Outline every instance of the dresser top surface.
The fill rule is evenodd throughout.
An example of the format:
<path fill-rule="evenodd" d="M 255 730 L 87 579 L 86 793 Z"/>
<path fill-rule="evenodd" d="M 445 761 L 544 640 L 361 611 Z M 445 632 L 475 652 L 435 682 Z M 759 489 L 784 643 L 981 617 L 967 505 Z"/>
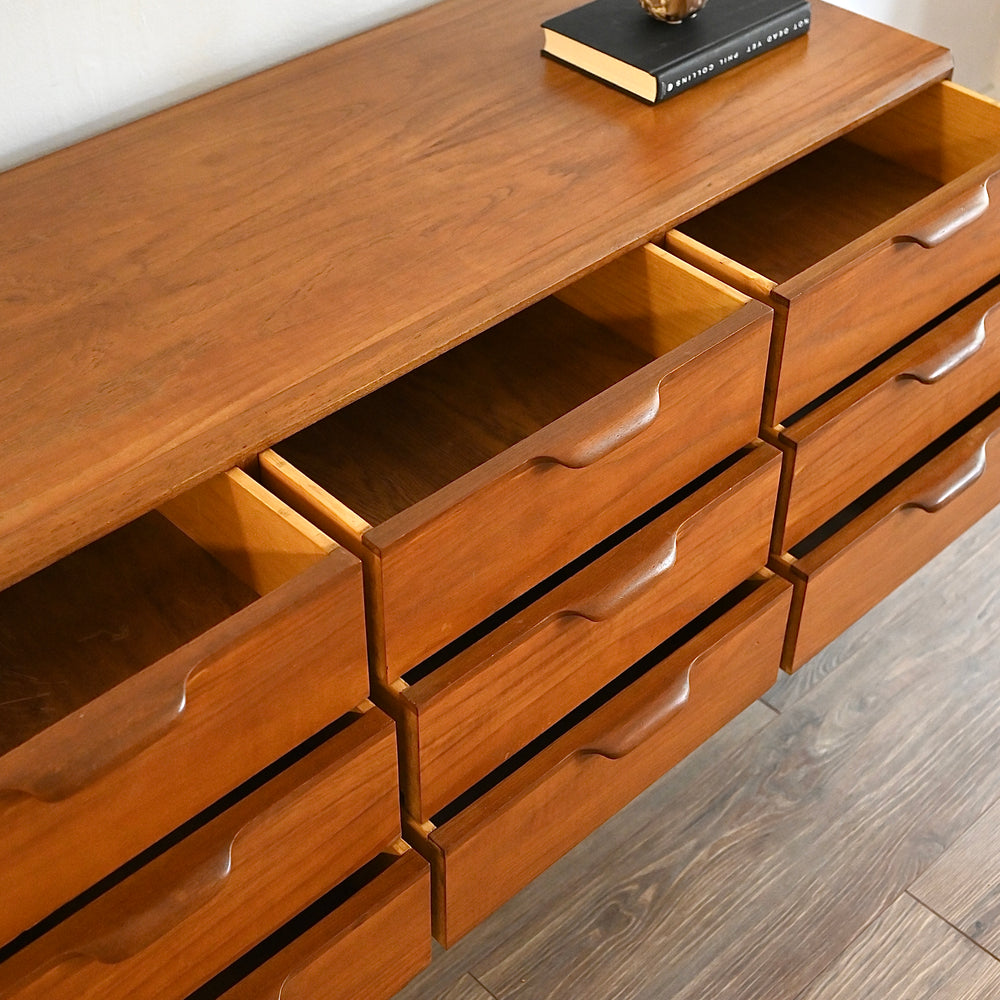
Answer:
<path fill-rule="evenodd" d="M 652 108 L 539 56 L 542 20 L 566 8 L 565 0 L 446 0 L 425 10 L 0 175 L 0 336 L 3 340 L 0 524 L 0 586 L 6 585 L 466 339 L 597 264 L 756 179 L 951 71 L 947 51 L 816 0 L 811 34 Z"/>

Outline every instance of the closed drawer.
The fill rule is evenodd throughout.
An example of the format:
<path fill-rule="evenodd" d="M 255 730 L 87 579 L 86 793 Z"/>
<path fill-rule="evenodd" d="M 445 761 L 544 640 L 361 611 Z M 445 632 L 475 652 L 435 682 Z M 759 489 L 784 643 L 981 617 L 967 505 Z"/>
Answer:
<path fill-rule="evenodd" d="M 428 862 L 400 841 L 393 855 L 383 855 L 334 891 L 332 904 L 325 899 L 285 927 L 274 938 L 283 946 L 230 989 L 208 991 L 214 1000 L 382 1000 L 388 1000 L 431 961 L 430 878 Z M 323 915 L 316 920 L 313 909 L 322 909 Z M 270 940 L 260 947 L 271 950 L 274 946 Z M 299 925 L 307 921 L 310 925 L 299 933 Z"/>
<path fill-rule="evenodd" d="M 21 950 L 0 966 L 0 994 L 7 1000 L 71 1000 L 149 997 L 181 1000 L 398 838 L 393 724 L 373 706 L 344 721 L 342 731 Z"/>
<path fill-rule="evenodd" d="M 997 504 L 1000 492 L 1000 412 L 995 409 L 930 458 L 923 453 L 836 518 L 830 525 L 844 524 L 839 530 L 816 533 L 791 550 L 790 555 L 774 565 L 794 582 L 795 589 L 791 619 L 782 664 L 788 672 L 797 669 Z"/>
<path fill-rule="evenodd" d="M 943 81 L 687 223 L 667 240 L 668 247 L 757 295 L 776 307 L 775 334 L 764 414 L 766 424 L 779 423 L 871 359 L 994 276 L 1000 248 L 1000 105 L 951 83 Z"/>
<path fill-rule="evenodd" d="M 427 819 L 765 564 L 781 463 L 778 451 L 760 443 L 699 488 L 650 512 L 656 514 L 642 527 L 443 664 L 416 679 L 409 675 L 394 682 L 385 707 L 396 719 L 401 735 L 404 806 L 414 818 Z"/>
<path fill-rule="evenodd" d="M 445 947 L 452 944 L 768 689 L 775 681 L 788 614 L 789 588 L 782 580 L 769 576 L 735 604 L 708 621 L 699 620 L 700 630 L 654 666 L 642 663 L 474 790 L 427 824 L 408 823 L 408 838 L 431 860 L 433 884 L 432 907 L 434 934 Z"/>
<path fill-rule="evenodd" d="M 359 562 L 240 472 L 231 472 L 209 482 L 140 519 L 0 594 L 0 870 L 4 871 L 0 941 L 14 937 L 367 697 L 362 588 Z"/>
<path fill-rule="evenodd" d="M 786 552 L 836 513 L 985 402 L 1000 389 L 1000 286 L 993 288 L 901 350 L 823 404 L 790 425 L 778 428 L 776 440 L 786 452 L 785 486 L 775 550 Z"/>
<path fill-rule="evenodd" d="M 259 456 L 264 483 L 365 559 L 375 675 L 391 681 L 756 436 L 770 323 L 770 311 L 654 247 L 642 247 Z"/>

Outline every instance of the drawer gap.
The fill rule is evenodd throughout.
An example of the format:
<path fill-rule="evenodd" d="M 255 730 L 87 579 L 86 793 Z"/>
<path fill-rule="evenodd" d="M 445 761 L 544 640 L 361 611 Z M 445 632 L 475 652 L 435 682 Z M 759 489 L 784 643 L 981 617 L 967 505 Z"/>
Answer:
<path fill-rule="evenodd" d="M 757 574 L 735 588 L 565 716 L 559 721 L 430 818 L 434 827 L 442 826 L 507 778 L 570 730 L 637 680 L 746 598 L 770 579 L 770 574 Z"/>
<path fill-rule="evenodd" d="M 614 548 L 736 464 L 752 450 L 751 445 L 732 454 L 607 538 L 494 613 L 403 674 L 403 680 L 410 686 L 425 678 L 454 657 L 480 640 Z"/>
<path fill-rule="evenodd" d="M 923 325 L 912 333 L 895 343 L 891 347 L 860 367 L 845 378 L 784 419 L 781 423 L 790 430 L 794 425 L 853 385 L 859 382 L 873 371 L 931 332 L 932 330 L 975 302 L 979 298 L 1000 286 L 1000 276 L 987 282 Z"/>
<path fill-rule="evenodd" d="M 215 1000 L 242 980 L 259 966 L 272 958 L 319 922 L 345 903 L 399 860 L 399 854 L 382 852 L 302 911 L 270 936 L 250 950 L 225 970 L 190 995 L 186 1000 Z"/>
<path fill-rule="evenodd" d="M 293 765 L 345 730 L 362 717 L 365 705 L 346 713 L 219 799 L 76 897 L 54 911 L 46 918 L 5 945 L 0 946 L 0 964 L 129 877 L 247 797 Z"/>
<path fill-rule="evenodd" d="M 161 515 L 152 512 L 0 593 L 0 754 L 4 754 L 253 603 L 260 596 Z"/>
<path fill-rule="evenodd" d="M 788 553 L 795 559 L 800 559 L 814 550 L 879 500 L 970 431 L 977 424 L 1000 407 L 999 393 L 956 424 L 947 432 L 911 458 L 792 547 Z"/>

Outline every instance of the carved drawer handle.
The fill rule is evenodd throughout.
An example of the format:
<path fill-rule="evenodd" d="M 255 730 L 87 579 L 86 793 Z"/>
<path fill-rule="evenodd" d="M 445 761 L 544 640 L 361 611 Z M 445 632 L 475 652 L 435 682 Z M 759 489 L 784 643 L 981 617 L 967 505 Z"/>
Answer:
<path fill-rule="evenodd" d="M 614 581 L 585 602 L 581 603 L 572 613 L 595 622 L 604 620 L 621 611 L 638 599 L 675 565 L 677 556 L 677 534 L 675 531 L 661 547 L 651 553 L 649 557 L 639 564 L 630 572 Z"/>
<path fill-rule="evenodd" d="M 534 462 L 554 462 L 570 469 L 580 469 L 592 465 L 635 438 L 654 422 L 660 408 L 659 384 L 646 399 L 630 403 L 625 413 L 617 415 L 610 426 L 596 430 L 581 439 L 558 442 L 547 452 L 535 458 Z"/>
<path fill-rule="evenodd" d="M 576 606 L 551 613 L 489 655 L 488 660 L 495 660 L 507 655 L 554 622 L 560 619 L 573 617 L 596 623 L 602 622 L 616 614 L 638 599 L 675 565 L 677 553 L 677 534 L 675 531 L 664 544 L 629 572 L 613 581 L 587 600 L 581 602 Z"/>
<path fill-rule="evenodd" d="M 908 502 L 905 506 L 922 510 L 928 513 L 936 513 L 954 500 L 980 479 L 987 467 L 987 441 L 978 447 L 974 455 L 962 463 L 955 472 L 942 483 L 930 489 L 920 496 Z"/>
<path fill-rule="evenodd" d="M 958 343 L 951 345 L 937 357 L 925 363 L 897 376 L 898 381 L 912 380 L 924 385 L 932 385 L 937 383 L 972 357 L 983 347 L 986 341 L 988 321 L 1000 306 L 995 305 L 985 313 L 976 326 L 965 334 Z"/>
<path fill-rule="evenodd" d="M 109 908 L 96 919 L 93 933 L 80 952 L 104 964 L 116 964 L 126 961 L 147 948 L 206 905 L 222 888 L 232 871 L 232 846 L 231 842 L 159 889 L 158 898 L 150 899 L 146 894 L 138 894 L 134 902 L 119 903 L 112 912 Z"/>
<path fill-rule="evenodd" d="M 59 731 L 52 740 L 63 752 L 35 752 L 30 742 L 12 751 L 0 770 L 0 794 L 23 794 L 48 803 L 66 800 L 117 766 L 156 742 L 183 716 L 187 702 L 187 679 L 174 676 L 144 693 L 138 704 L 131 704 L 127 696 L 131 687 L 127 682 L 113 692 L 110 699 L 99 710 L 87 706 L 59 723 Z"/>
<path fill-rule="evenodd" d="M 145 869 L 135 875 L 141 882 L 126 896 L 121 891 L 128 883 L 112 889 L 55 931 L 57 939 L 66 944 L 34 966 L 22 965 L 4 985 L 4 996 L 16 995 L 36 984 L 51 970 L 63 964 L 82 959 L 106 965 L 117 965 L 128 961 L 149 947 L 202 908 L 221 890 L 231 873 L 233 840 L 227 844 L 204 852 L 197 858 L 188 853 L 166 867 L 160 866 L 161 878 L 153 887 Z M 79 916 L 86 914 L 86 927 L 81 931 Z"/>
<path fill-rule="evenodd" d="M 688 704 L 690 693 L 690 675 L 693 664 L 689 664 L 659 695 L 639 712 L 616 725 L 596 740 L 576 751 L 581 756 L 595 755 L 611 760 L 618 760 L 633 752 Z"/>
<path fill-rule="evenodd" d="M 986 181 L 955 205 L 946 210 L 936 219 L 908 233 L 899 235 L 893 238 L 894 243 L 912 242 L 929 250 L 940 245 L 980 218 L 989 208 L 991 202 Z"/>

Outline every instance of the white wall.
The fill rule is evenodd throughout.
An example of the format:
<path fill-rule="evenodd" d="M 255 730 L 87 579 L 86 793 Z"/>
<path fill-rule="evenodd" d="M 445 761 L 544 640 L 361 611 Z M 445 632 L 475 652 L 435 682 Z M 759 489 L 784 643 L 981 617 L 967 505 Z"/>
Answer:
<path fill-rule="evenodd" d="M 0 170 L 84 137 L 425 5 L 429 0 L 215 0 L 0 0 Z M 978 90 L 1000 89 L 1000 3 L 996 0 L 835 0 L 843 5 L 952 47 L 957 59 L 956 79 Z"/>
<path fill-rule="evenodd" d="M 430 0 L 137 0 L 0 0 L 0 170 L 217 86 L 429 4 Z"/>
<path fill-rule="evenodd" d="M 1000 2 L 996 0 L 831 0 L 836 4 L 944 45 L 953 50 L 956 65 L 955 80 L 979 91 L 1000 94 Z"/>

